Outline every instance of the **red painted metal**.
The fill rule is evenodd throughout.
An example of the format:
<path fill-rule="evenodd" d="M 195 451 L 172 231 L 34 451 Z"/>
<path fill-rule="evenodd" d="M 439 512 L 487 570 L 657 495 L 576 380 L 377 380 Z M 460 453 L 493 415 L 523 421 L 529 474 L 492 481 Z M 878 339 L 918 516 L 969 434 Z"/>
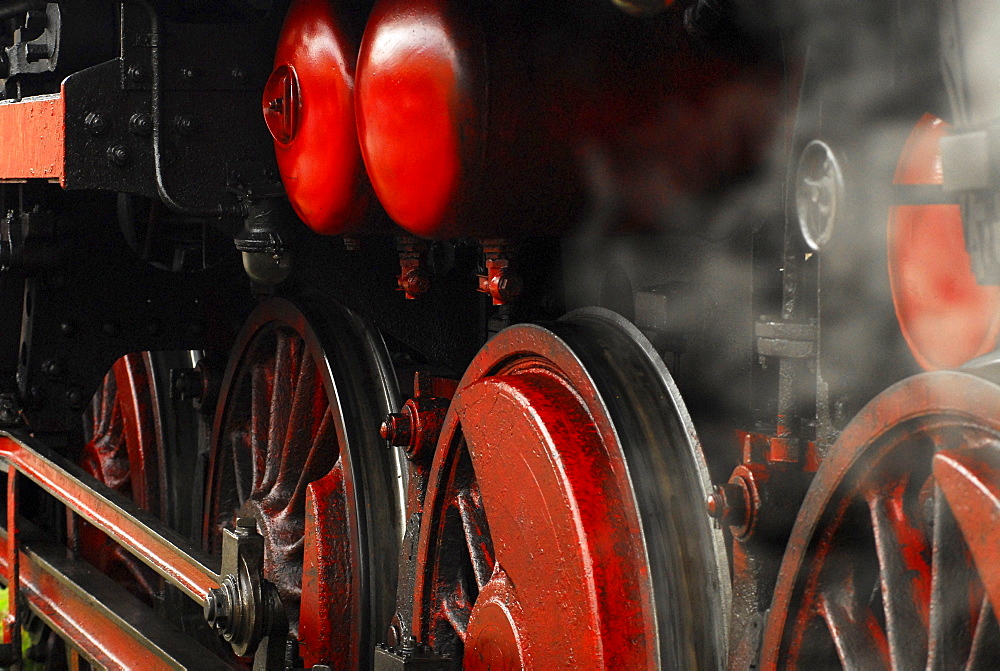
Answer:
<path fill-rule="evenodd" d="M 3 640 L 4 644 L 12 644 L 16 650 L 20 649 L 21 630 L 18 609 L 18 604 L 20 589 L 20 563 L 19 528 L 17 516 L 18 480 L 17 471 L 9 468 L 7 474 L 6 499 L 7 521 L 6 550 L 6 560 L 3 574 L 8 588 L 8 609 L 4 617 Z"/>
<path fill-rule="evenodd" d="M 172 668 L 223 669 L 230 668 L 210 652 L 164 623 L 150 610 L 139 605 L 128 593 L 108 584 L 108 579 L 92 570 L 83 569 L 65 557 L 65 549 L 53 546 L 42 548 L 20 546 L 16 558 L 19 581 L 8 583 L 12 594 L 19 590 L 24 600 L 42 620 L 76 646 L 71 654 L 82 655 L 91 663 L 107 669 L 149 669 Z M 0 573 L 7 577 L 13 572 L 10 557 L 0 553 Z M 8 546 L 12 539 L 0 528 L 0 542 Z"/>
<path fill-rule="evenodd" d="M 935 480 L 946 498 L 960 527 L 976 565 L 976 569 L 993 604 L 1000 604 L 1000 562 L 997 555 L 1000 550 L 1000 451 L 993 449 L 959 449 L 940 453 L 935 456 L 933 468 Z"/>
<path fill-rule="evenodd" d="M 279 169 L 290 201 L 302 220 L 317 233 L 340 234 L 356 228 L 366 208 L 370 191 L 360 157 L 354 113 L 354 70 L 358 44 L 329 0 L 296 0 L 288 10 L 275 55 L 275 68 L 265 88 L 263 99 L 264 118 L 274 138 Z"/>
<path fill-rule="evenodd" d="M 978 285 L 965 244 L 961 212 L 958 205 L 933 204 L 929 205 L 901 205 L 891 208 L 888 223 L 888 267 L 893 299 L 900 328 L 917 362 L 927 370 L 954 368 L 971 359 L 995 349 L 1000 331 L 1000 287 Z M 940 140 L 950 129 L 949 124 L 927 113 L 917 122 L 906 143 L 896 168 L 894 184 L 938 185 L 942 183 Z"/>
<path fill-rule="evenodd" d="M 301 604 L 299 611 L 299 637 L 303 644 L 300 650 L 307 667 L 330 660 L 347 662 L 352 656 L 352 637 L 344 634 L 354 627 L 350 588 L 345 590 L 345 585 L 350 585 L 353 569 L 348 560 L 350 556 L 348 520 L 346 514 L 345 484 L 342 469 L 331 469 L 327 475 L 307 486 Z"/>
<path fill-rule="evenodd" d="M 434 395 L 435 380 L 440 379 L 418 371 L 414 377 L 414 396 L 405 402 L 400 412 L 388 415 L 380 429 L 380 435 L 392 445 L 404 448 L 407 458 L 422 469 L 429 465 L 442 428 L 452 393 L 444 397 Z"/>
<path fill-rule="evenodd" d="M 622 225 L 648 224 L 681 193 L 700 193 L 753 166 L 764 152 L 769 132 L 780 117 L 775 108 L 778 77 L 766 71 L 749 75 L 738 66 L 692 53 L 678 14 L 639 24 L 609 7 L 596 7 L 586 23 L 559 8 L 516 19 L 505 3 L 471 3 L 454 0 L 380 0 L 370 16 L 361 45 L 357 71 L 357 115 L 362 154 L 375 192 L 393 221 L 414 234 L 425 237 L 500 236 L 561 232 L 580 215 L 587 179 L 595 179 L 597 192 L 610 187 L 604 181 L 646 182 L 657 185 L 647 199 L 643 184 L 627 186 L 633 199 L 649 203 L 649 211 L 627 213 L 643 220 Z M 642 179 L 632 180 L 631 169 L 642 170 Z"/>
<path fill-rule="evenodd" d="M 287 317 L 277 321 L 262 317 L 248 326 L 226 376 L 227 380 L 213 435 L 204 535 L 205 548 L 212 553 L 220 553 L 223 528 L 232 528 L 237 517 L 254 517 L 265 544 L 264 576 L 277 587 L 294 635 L 301 641 L 300 653 L 308 666 L 324 662 L 338 668 L 356 668 L 361 655 L 358 550 L 350 494 L 351 486 L 340 450 L 345 444 L 343 418 L 336 416 L 325 377 L 330 374 L 324 352 L 305 336 L 303 323 L 290 324 Z"/>
<path fill-rule="evenodd" d="M 152 373 L 147 354 L 133 353 L 119 359 L 104 379 L 90 406 L 90 436 L 81 454 L 81 465 L 86 472 L 118 493 L 130 498 L 141 508 L 163 518 L 166 484 L 161 477 L 164 444 L 158 414 L 159 401 L 152 380 Z M 80 554 L 104 573 L 117 580 L 143 601 L 152 604 L 158 590 L 155 577 L 149 569 L 119 545 L 92 525 L 84 523 L 78 529 Z"/>
<path fill-rule="evenodd" d="M 40 96 L 15 102 L 7 101 L 0 102 L 0 137 L 4 138 L 3 150 L 0 154 L 0 181 L 35 179 L 62 180 L 64 176 L 64 154 L 65 112 L 64 102 L 61 96 Z"/>
<path fill-rule="evenodd" d="M 596 392 L 573 357 L 545 332 L 524 329 L 513 343 L 511 335 L 489 344 L 471 366 L 453 400 L 438 445 L 427 490 L 417 560 L 413 630 L 416 637 L 438 649 L 464 650 L 465 668 L 557 668 L 570 664 L 577 668 L 651 668 L 656 665 L 655 632 L 647 583 L 648 573 L 631 487 L 616 435 Z M 468 561 L 456 561 L 456 552 L 466 555 Z M 463 574 L 461 565 L 471 566 L 472 574 Z"/>
<path fill-rule="evenodd" d="M 179 536 L 160 527 L 154 527 L 149 520 L 139 520 L 123 508 L 92 483 L 83 481 L 51 455 L 45 456 L 27 443 L 5 436 L 0 436 L 0 457 L 61 501 L 90 523 L 98 527 L 194 600 L 203 605 L 209 590 L 219 587 L 219 577 L 199 558 L 186 549 L 187 545 Z"/>
<path fill-rule="evenodd" d="M 478 168 L 485 96 L 481 54 L 473 46 L 479 37 L 474 19 L 456 3 L 445 0 L 389 1 L 376 4 L 365 31 L 358 62 L 358 127 L 363 155 L 375 192 L 391 217 L 414 235 L 432 236 L 453 226 L 455 204 L 471 187 Z"/>
<path fill-rule="evenodd" d="M 981 633 L 997 626 L 982 585 L 992 579 L 969 554 L 972 547 L 992 558 L 997 547 L 983 545 L 991 517 L 970 517 L 983 509 L 982 488 L 973 494 L 977 479 L 996 489 L 994 466 L 1000 446 L 1000 419 L 996 418 L 1000 387 L 965 373 L 940 371 L 909 378 L 886 391 L 867 406 L 844 431 L 817 472 L 788 543 L 764 633 L 761 669 L 799 668 L 839 663 L 849 668 L 958 668 L 982 662 Z"/>

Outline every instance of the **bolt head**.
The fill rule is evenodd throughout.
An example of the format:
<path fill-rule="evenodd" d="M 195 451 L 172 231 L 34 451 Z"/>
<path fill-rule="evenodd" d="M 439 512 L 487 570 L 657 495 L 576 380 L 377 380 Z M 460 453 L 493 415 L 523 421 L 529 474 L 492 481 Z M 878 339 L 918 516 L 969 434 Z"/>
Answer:
<path fill-rule="evenodd" d="M 106 133 L 108 125 L 106 118 L 102 115 L 95 112 L 91 112 L 86 115 L 85 120 L 85 125 L 89 133 L 95 135 Z"/>
<path fill-rule="evenodd" d="M 709 494 L 706 501 L 706 507 L 708 515 L 712 518 L 718 519 L 722 517 L 725 509 L 724 496 L 717 487 L 716 490 Z"/>
<path fill-rule="evenodd" d="M 107 151 L 108 159 L 117 166 L 125 166 L 129 161 L 130 156 L 127 148 L 122 145 L 114 145 L 116 146 L 109 147 Z"/>
<path fill-rule="evenodd" d="M 150 115 L 146 113 L 136 113 L 130 118 L 129 127 L 130 131 L 134 134 L 142 136 L 146 136 L 150 134 L 152 130 L 152 123 Z"/>
<path fill-rule="evenodd" d="M 406 414 L 400 413 L 390 413 L 385 419 L 380 429 L 380 435 L 385 439 L 393 446 L 407 446 L 411 442 L 412 430 L 410 419 Z"/>

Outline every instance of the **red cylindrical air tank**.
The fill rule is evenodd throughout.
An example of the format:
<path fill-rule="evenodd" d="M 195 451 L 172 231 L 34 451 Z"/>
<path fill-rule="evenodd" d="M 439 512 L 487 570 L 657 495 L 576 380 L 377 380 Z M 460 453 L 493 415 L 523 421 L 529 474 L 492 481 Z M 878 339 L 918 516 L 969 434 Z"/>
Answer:
<path fill-rule="evenodd" d="M 560 232 L 581 218 L 585 205 L 604 189 L 602 168 L 619 171 L 623 188 L 634 189 L 637 182 L 654 184 L 652 198 L 627 194 L 627 200 L 653 202 L 655 210 L 663 197 L 711 189 L 727 175 L 744 171 L 765 146 L 769 129 L 777 123 L 774 92 L 779 78 L 760 68 L 748 77 L 749 69 L 698 52 L 684 31 L 681 13 L 671 11 L 649 20 L 627 16 L 608 3 L 550 2 L 488 2 L 481 0 L 378 0 L 365 29 L 358 62 L 356 107 L 362 154 L 375 193 L 392 219 L 417 236 L 438 238 L 458 236 L 499 237 Z"/>
<path fill-rule="evenodd" d="M 264 118 L 273 137 L 281 177 L 290 201 L 300 218 L 313 230 L 322 234 L 339 234 L 355 230 L 361 222 L 370 198 L 370 189 L 361 161 L 356 130 L 354 103 L 354 78 L 357 44 L 344 17 L 338 15 L 330 0 L 294 0 L 287 13 L 275 55 L 275 68 L 265 87 L 263 102 Z"/>

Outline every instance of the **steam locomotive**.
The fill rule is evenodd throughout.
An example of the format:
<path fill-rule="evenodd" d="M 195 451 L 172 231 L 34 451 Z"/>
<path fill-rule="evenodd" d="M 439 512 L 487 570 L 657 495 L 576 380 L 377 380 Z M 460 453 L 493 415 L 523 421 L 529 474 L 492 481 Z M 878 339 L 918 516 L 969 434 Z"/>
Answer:
<path fill-rule="evenodd" d="M 217 0 L 1 0 L 0 21 L 0 459 L 6 491 L 0 576 L 7 589 L 0 663 L 10 668 L 517 669 L 995 668 L 1000 658 L 1000 580 L 992 562 L 1000 535 L 1000 235 L 997 231 L 995 25 L 987 8 L 966 0 L 860 3 L 831 0 Z"/>

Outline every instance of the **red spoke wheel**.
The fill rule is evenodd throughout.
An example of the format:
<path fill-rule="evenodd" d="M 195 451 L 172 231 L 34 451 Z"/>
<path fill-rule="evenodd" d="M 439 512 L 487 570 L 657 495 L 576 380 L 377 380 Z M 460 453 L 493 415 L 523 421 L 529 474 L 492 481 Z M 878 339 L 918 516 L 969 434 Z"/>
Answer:
<path fill-rule="evenodd" d="M 461 382 L 448 413 L 431 470 L 421 526 L 413 630 L 418 640 L 472 668 L 719 668 L 725 661 L 725 619 L 728 612 L 728 572 L 721 534 L 711 526 L 703 508 L 709 481 L 694 429 L 665 367 L 639 332 L 619 316 L 603 310 L 580 311 L 551 326 L 519 325 L 501 332 L 478 354 Z"/>
<path fill-rule="evenodd" d="M 956 516 L 964 514 L 944 490 L 941 466 L 997 457 L 1000 446 L 1000 387 L 967 373 L 943 371 L 919 375 L 900 382 L 872 401 L 847 427 L 819 469 L 802 506 L 786 551 L 764 634 L 761 669 L 825 667 L 915 669 L 997 668 L 1000 658 L 1000 631 L 980 575 L 993 567 L 975 562 Z"/>
<path fill-rule="evenodd" d="M 81 454 L 81 466 L 88 473 L 115 491 L 131 499 L 140 507 L 162 518 L 166 511 L 167 492 L 164 474 L 164 440 L 160 412 L 160 400 L 155 380 L 154 365 L 150 353 L 133 353 L 120 358 L 106 376 L 92 400 L 84 421 L 86 443 Z M 154 573 L 127 551 L 93 526 L 83 522 L 79 529 L 80 554 L 104 573 L 114 579 L 147 604 L 151 604 L 157 589 L 157 579 Z"/>
<path fill-rule="evenodd" d="M 393 612 L 403 496 L 400 463 L 379 437 L 377 427 L 396 402 L 395 382 L 381 339 L 346 311 L 332 306 L 310 304 L 308 314 L 285 299 L 273 298 L 259 305 L 242 330 L 225 374 L 212 439 L 203 541 L 210 552 L 220 553 L 222 530 L 233 526 L 237 517 L 254 517 L 265 540 L 265 577 L 276 585 L 307 667 L 322 663 L 337 668 L 366 668 L 375 644 L 386 630 Z"/>

